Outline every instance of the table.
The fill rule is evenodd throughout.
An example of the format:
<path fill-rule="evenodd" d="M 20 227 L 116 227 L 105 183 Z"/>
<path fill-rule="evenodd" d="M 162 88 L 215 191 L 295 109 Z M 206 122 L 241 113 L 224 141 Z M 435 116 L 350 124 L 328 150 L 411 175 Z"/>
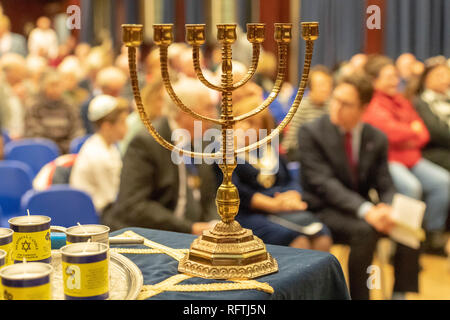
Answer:
<path fill-rule="evenodd" d="M 329 253 L 311 250 L 298 249 L 273 245 L 266 245 L 267 249 L 278 262 L 279 272 L 255 279 L 259 283 L 266 284 L 266 287 L 273 288 L 273 293 L 252 289 L 207 292 L 203 291 L 193 292 L 165 291 L 147 298 L 153 300 L 163 299 L 168 300 L 284 300 L 288 299 L 337 300 L 346 300 L 350 299 L 343 272 L 337 259 Z M 178 274 L 178 261 L 173 257 L 163 253 L 149 254 L 122 253 L 136 264 L 140 269 L 144 278 L 144 286 L 158 284 L 165 280 Z M 141 228 L 125 228 L 111 233 L 111 237 L 121 235 L 127 232 L 135 233 L 156 243 L 175 249 L 188 249 L 195 236 L 188 234 Z M 218 283 L 228 285 L 235 285 L 232 281 L 204 279 L 193 276 L 178 283 L 184 285 Z M 149 248 L 143 245 L 111 245 L 111 248 Z"/>

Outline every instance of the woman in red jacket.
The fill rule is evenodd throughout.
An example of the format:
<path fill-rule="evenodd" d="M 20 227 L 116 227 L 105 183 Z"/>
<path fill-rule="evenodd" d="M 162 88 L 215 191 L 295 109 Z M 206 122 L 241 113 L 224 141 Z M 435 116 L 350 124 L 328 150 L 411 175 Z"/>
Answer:
<path fill-rule="evenodd" d="M 422 157 L 421 149 L 427 144 L 430 138 L 428 130 L 410 102 L 397 91 L 399 80 L 398 74 L 392 60 L 384 56 L 374 56 L 369 58 L 365 66 L 366 73 L 372 78 L 375 91 L 372 99 L 364 115 L 363 120 L 378 128 L 388 136 L 389 148 L 388 154 L 390 171 L 395 185 L 399 192 L 413 198 L 419 199 L 423 198 L 427 206 L 426 213 L 424 217 L 424 227 L 428 234 L 427 239 L 427 251 L 443 253 L 445 224 L 447 218 L 449 205 L 450 177 L 449 172 Z"/>

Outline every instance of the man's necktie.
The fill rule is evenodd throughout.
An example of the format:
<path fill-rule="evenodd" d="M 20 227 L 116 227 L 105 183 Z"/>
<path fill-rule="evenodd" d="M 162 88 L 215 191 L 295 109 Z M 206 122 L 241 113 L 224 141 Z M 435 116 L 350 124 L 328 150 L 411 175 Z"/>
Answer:
<path fill-rule="evenodd" d="M 345 149 L 348 161 L 352 176 L 352 180 L 354 187 L 356 187 L 358 182 L 357 177 L 358 177 L 357 172 L 357 164 L 353 156 L 352 137 L 352 133 L 350 132 L 346 132 L 345 135 Z"/>

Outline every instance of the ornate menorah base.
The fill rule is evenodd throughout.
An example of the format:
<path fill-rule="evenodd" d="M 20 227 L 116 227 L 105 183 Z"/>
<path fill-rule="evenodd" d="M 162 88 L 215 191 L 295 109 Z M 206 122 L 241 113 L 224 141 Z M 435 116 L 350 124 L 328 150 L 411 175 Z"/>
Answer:
<path fill-rule="evenodd" d="M 253 235 L 252 231 L 241 227 L 237 220 L 230 223 L 218 222 L 213 230 L 206 231 L 191 244 L 190 251 L 180 262 L 178 267 L 178 271 L 184 273 L 204 278 L 215 279 L 250 279 L 273 273 L 278 271 L 278 265 L 275 259 L 268 253 L 262 240 Z"/>

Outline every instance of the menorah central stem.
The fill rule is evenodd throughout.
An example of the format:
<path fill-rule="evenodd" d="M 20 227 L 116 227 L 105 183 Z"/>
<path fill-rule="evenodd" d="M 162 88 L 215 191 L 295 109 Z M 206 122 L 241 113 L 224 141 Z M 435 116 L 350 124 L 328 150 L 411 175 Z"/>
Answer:
<path fill-rule="evenodd" d="M 223 43 L 222 48 L 222 69 L 221 84 L 223 89 L 222 94 L 221 114 L 222 126 L 222 162 L 219 166 L 223 174 L 223 181 L 217 192 L 216 202 L 219 214 L 222 218 L 222 222 L 228 224 L 232 223 L 239 210 L 239 195 L 236 187 L 232 182 L 232 174 L 236 166 L 234 150 L 233 126 L 232 101 L 232 88 L 233 84 L 232 65 L 232 54 L 231 43 Z"/>

